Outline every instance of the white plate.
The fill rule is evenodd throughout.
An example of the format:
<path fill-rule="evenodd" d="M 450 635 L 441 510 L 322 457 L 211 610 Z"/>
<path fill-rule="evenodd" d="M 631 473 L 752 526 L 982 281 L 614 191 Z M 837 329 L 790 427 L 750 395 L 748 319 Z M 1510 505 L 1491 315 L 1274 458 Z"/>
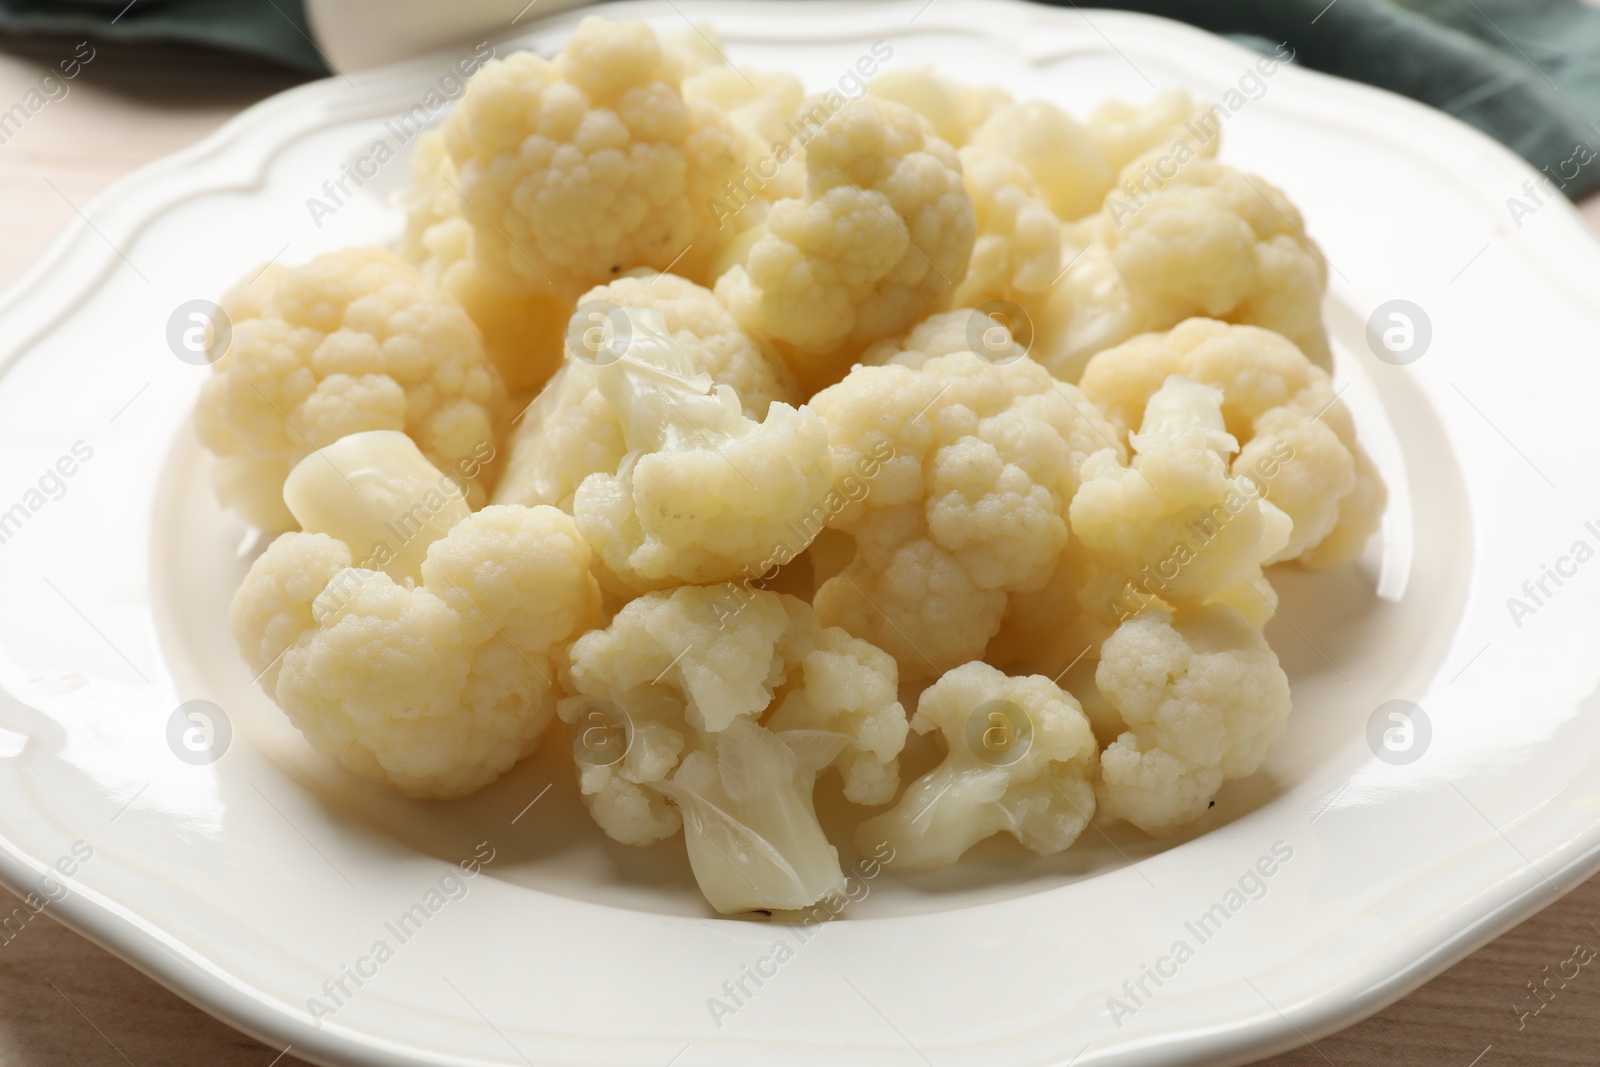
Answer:
<path fill-rule="evenodd" d="M 809 937 L 732 1016 L 714 1020 L 707 1003 L 796 930 L 708 916 L 675 843 L 640 852 L 605 843 L 583 815 L 557 741 L 501 783 L 466 803 L 418 805 L 353 780 L 310 751 L 250 682 L 225 631 L 225 606 L 244 567 L 238 527 L 216 511 L 186 415 L 205 370 L 174 359 L 164 337 L 174 307 L 217 292 L 254 264 L 392 236 L 399 222 L 381 197 L 405 177 L 396 161 L 318 228 L 305 201 L 386 133 L 383 119 L 422 101 L 454 56 L 299 88 L 252 109 L 203 145 L 131 177 L 104 195 L 0 305 L 0 511 L 22 503 L 22 521 L 0 551 L 0 875 L 24 891 L 83 841 L 52 913 L 231 1023 L 310 1060 L 367 1064 L 738 1065 L 1048 1065 L 1239 1064 L 1329 1032 L 1392 1000 L 1570 888 L 1600 865 L 1597 562 L 1587 561 L 1529 615 L 1513 620 L 1506 601 L 1580 539 L 1600 546 L 1593 440 L 1600 253 L 1565 203 L 1547 203 L 1515 227 L 1504 204 L 1534 172 L 1499 147 L 1443 116 L 1382 93 L 1289 68 L 1228 122 L 1224 158 L 1269 176 L 1301 205 L 1335 272 L 1328 308 L 1347 394 L 1395 492 L 1386 526 L 1361 566 L 1329 575 L 1280 574 L 1285 611 L 1269 633 L 1291 675 L 1297 708 L 1289 734 L 1258 776 L 1225 789 L 1201 834 L 1158 845 L 1110 825 L 1051 861 L 993 841 L 947 873 L 870 879 L 865 898 Z M 893 68 L 923 63 L 1085 111 L 1101 98 L 1181 85 L 1214 100 L 1251 68 L 1252 54 L 1188 28 L 1132 15 L 953 0 L 882 5 L 684 3 L 608 8 L 681 28 L 680 9 L 717 25 L 737 60 L 798 70 L 814 89 L 834 84 L 875 39 L 891 43 Z M 1432 320 L 1432 348 L 1407 368 L 1379 363 L 1363 342 L 1370 311 L 1395 297 L 1416 301 Z M 198 698 L 225 708 L 234 742 L 218 763 L 191 767 L 168 750 L 173 709 Z M 1405 767 L 1373 759 L 1368 718 L 1389 699 L 1417 701 L 1432 723 L 1431 748 Z M 402 946 L 388 927 L 482 842 L 495 861 Z M 313 1021 L 308 1001 L 382 939 L 398 949 L 333 1017 Z M 55 499 L 25 494 L 78 441 L 93 451 Z M 1234 913 L 1228 892 L 1274 845 L 1293 855 Z M 1172 973 L 1136 1005 L 1123 990 L 1148 964 Z M 519 41 L 552 51 L 577 17 L 562 16 Z M 1220 902 L 1229 917 L 1205 943 L 1186 925 Z M 1179 939 L 1195 952 L 1179 966 L 1160 962 Z"/>

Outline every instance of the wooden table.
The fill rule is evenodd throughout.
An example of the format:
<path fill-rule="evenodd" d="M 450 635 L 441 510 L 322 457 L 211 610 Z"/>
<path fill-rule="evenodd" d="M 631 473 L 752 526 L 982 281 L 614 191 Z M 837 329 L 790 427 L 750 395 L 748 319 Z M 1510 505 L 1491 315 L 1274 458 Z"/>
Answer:
<path fill-rule="evenodd" d="M 0 287 L 14 280 L 85 203 L 110 182 L 147 162 L 197 141 L 244 107 L 299 80 L 295 75 L 235 58 L 180 49 L 127 50 L 102 45 L 63 99 L 48 104 L 0 147 Z M 1600 879 L 1594 879 L 1390 1008 L 1341 1033 L 1263 1063 L 1278 1067 L 1502 1067 L 1507 1064 L 1592 1066 L 1600 1062 L 1600 973 L 1588 968 L 1522 1028 L 1512 1005 L 1528 997 L 1526 985 L 1569 957 L 1579 942 L 1600 948 Z M 175 997 L 112 956 L 54 922 L 33 923 L 0 951 L 0 1065 L 7 1067 L 192 1064 L 220 1067 L 285 1067 L 302 1061 L 258 1044 Z M 73 42 L 0 39 L 0 107 L 10 106 L 73 49 Z M 1600 197 L 1584 206 L 1600 232 Z M 0 889 L 0 914 L 18 903 Z"/>

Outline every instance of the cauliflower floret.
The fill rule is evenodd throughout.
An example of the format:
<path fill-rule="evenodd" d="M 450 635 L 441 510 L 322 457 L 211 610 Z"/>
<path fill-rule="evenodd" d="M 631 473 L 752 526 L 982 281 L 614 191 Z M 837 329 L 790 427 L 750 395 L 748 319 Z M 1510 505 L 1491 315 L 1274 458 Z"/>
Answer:
<path fill-rule="evenodd" d="M 1331 566 L 1356 557 L 1381 520 L 1387 496 L 1381 477 L 1358 441 L 1350 413 L 1338 398 L 1327 372 L 1312 364 L 1289 340 L 1263 329 L 1195 318 L 1165 333 L 1142 336 L 1095 356 L 1087 365 L 1079 385 L 1118 427 L 1130 427 L 1152 395 L 1170 375 L 1177 374 L 1222 389 L 1222 414 L 1227 432 L 1243 444 L 1232 473 L 1249 480 L 1293 521 L 1289 541 L 1265 562 L 1293 559 L 1315 567 Z"/>
<path fill-rule="evenodd" d="M 973 135 L 970 143 L 1017 161 L 1032 174 L 1054 214 L 1061 220 L 1075 220 L 1095 211 L 1112 187 L 1115 173 L 1089 129 L 1055 106 L 1039 100 L 999 107 Z"/>
<path fill-rule="evenodd" d="M 595 363 L 571 357 L 517 422 L 508 451 L 510 455 L 494 496 L 495 503 L 550 504 L 571 512 L 578 485 L 592 473 L 616 473 L 628 450 L 619 421 L 599 389 Z M 673 274 L 651 274 L 623 278 L 587 293 L 580 303 L 600 318 L 579 323 L 579 328 L 606 328 L 606 309 L 659 309 L 674 340 L 692 359 L 694 373 L 707 373 L 716 384 L 730 386 L 740 398 L 747 418 L 764 419 L 772 402 L 799 403 L 798 390 L 782 361 L 770 357 L 744 332 L 710 291 Z"/>
<path fill-rule="evenodd" d="M 1319 305 L 1326 286 L 1326 265 L 1319 249 L 1305 236 L 1301 214 L 1282 193 L 1264 181 L 1192 153 L 1181 157 L 1172 177 L 1136 161 L 1123 171 L 1129 181 L 1109 194 L 1100 213 L 1064 230 L 1063 260 L 1071 265 L 1053 289 L 1037 325 L 1036 356 L 1060 378 L 1076 382 L 1086 361 L 1097 352 L 1142 332 L 1165 330 L 1194 315 L 1269 328 L 1289 338 L 1319 367 L 1332 365 Z"/>
<path fill-rule="evenodd" d="M 717 280 L 716 292 L 748 331 L 771 340 L 789 360 L 809 392 L 838 379 L 867 344 L 903 330 L 945 302 L 964 275 L 974 238 L 973 206 L 962 180 L 958 155 L 907 108 L 869 95 L 843 103 L 836 111 L 817 103 L 805 116 L 827 116 L 805 141 L 806 189 L 804 198 L 780 200 L 768 212 L 764 233 L 751 245 L 744 263 L 727 271 Z"/>
<path fill-rule="evenodd" d="M 495 430 L 505 403 L 504 384 L 484 352 L 478 330 L 455 300 L 386 249 L 358 248 L 325 254 L 300 267 L 270 266 L 223 296 L 222 306 L 232 321 L 231 342 L 202 386 L 194 417 L 201 443 L 219 457 L 215 482 L 220 498 L 252 524 L 272 531 L 293 528 L 279 496 L 290 467 L 318 448 L 358 431 L 392 429 L 409 433 L 432 463 L 463 476 L 474 504 L 484 499 L 485 461 L 494 454 Z"/>
<path fill-rule="evenodd" d="M 1263 497 L 1262 489 L 1248 478 L 1230 475 L 1230 459 L 1240 446 L 1224 428 L 1221 390 L 1174 374 L 1147 401 L 1140 432 L 1132 436 L 1133 458 L 1128 466 L 1114 450 L 1104 449 L 1087 458 L 1081 470 L 1082 486 L 1069 507 L 1073 535 L 1108 569 L 1122 576 L 1133 588 L 1134 613 L 1146 595 L 1168 601 L 1204 601 L 1260 574 L 1261 564 L 1279 552 L 1290 538 L 1291 519 Z"/>
<path fill-rule="evenodd" d="M 1048 290 L 1060 269 L 1061 225 L 1025 166 L 1013 159 L 976 145 L 963 148 L 960 153 L 967 187 L 975 205 L 977 234 L 966 277 L 956 291 L 955 304 L 969 308 L 990 300 L 1007 300 L 1028 309 Z"/>
<path fill-rule="evenodd" d="M 530 293 L 519 279 L 500 277 L 485 268 L 474 255 L 475 236 L 469 210 L 460 197 L 460 179 L 446 150 L 442 131 L 428 130 L 418 139 L 413 160 L 413 185 L 405 196 L 406 226 L 398 245 L 400 256 L 420 269 L 422 276 L 455 297 L 482 332 L 484 346 L 511 392 L 532 392 L 544 384 L 561 364 L 563 348 L 562 332 L 573 304 L 542 286 Z"/>
<path fill-rule="evenodd" d="M 1150 152 L 1181 154 L 1175 147 L 1183 142 L 1198 156 L 1214 157 L 1220 145 L 1221 123 L 1195 103 L 1188 93 L 1181 90 L 1164 90 L 1148 105 L 1143 107 L 1116 100 L 1107 101 L 1098 106 L 1086 123 L 1089 132 L 1097 142 L 1112 169 L 1122 181 L 1128 177 L 1125 170 L 1131 163 Z"/>
<path fill-rule="evenodd" d="M 1000 624 L 1010 594 L 1040 589 L 1049 579 L 1068 537 L 1067 508 L 1079 484 L 1078 467 L 1089 454 L 1101 448 L 1119 449 L 1113 431 L 1091 402 L 1026 357 L 995 365 L 965 350 L 933 358 L 888 356 L 887 365 L 857 367 L 844 381 L 812 398 L 810 406 L 827 422 L 836 470 L 873 470 L 861 499 L 840 510 L 829 524 L 854 536 L 857 553 L 842 572 L 823 583 L 814 600 L 821 618 L 892 652 L 906 677 L 937 675 L 980 656 Z"/>
<path fill-rule="evenodd" d="M 1077 700 L 1043 676 L 1011 677 L 980 661 L 950 670 L 922 694 L 910 726 L 922 735 L 937 728 L 948 752 L 944 762 L 912 783 L 895 807 L 860 826 L 857 845 L 865 852 L 884 842 L 893 847 L 896 866 L 923 868 L 950 865 L 975 843 L 1003 831 L 1043 856 L 1068 849 L 1095 814 L 1094 776 L 1099 756 L 1094 736 Z"/>
<path fill-rule="evenodd" d="M 412 797 L 462 797 L 490 783 L 533 750 L 555 710 L 556 660 L 572 637 L 599 621 L 599 592 L 589 569 L 590 551 L 569 517 L 552 508 L 490 507 L 462 518 L 444 533 L 438 521 L 398 527 L 426 547 L 416 578 L 371 568 L 393 562 L 374 546 L 352 545 L 316 528 L 322 518 L 341 530 L 381 527 L 413 502 L 432 518 L 449 512 L 429 498 L 446 477 L 396 444 L 397 461 L 383 464 L 381 450 L 365 449 L 370 465 L 356 470 L 339 442 L 328 459 L 352 478 L 353 494 L 342 475 L 300 479 L 297 514 L 311 531 L 283 534 L 254 562 L 229 611 L 233 633 L 250 670 L 312 745 L 363 777 L 391 784 Z M 301 462 L 319 468 L 325 458 L 318 452 Z"/>
<path fill-rule="evenodd" d="M 1098 691 L 1120 715 L 1127 728 L 1102 754 L 1098 798 L 1102 811 L 1127 820 L 1153 836 L 1172 833 L 1202 816 L 1224 781 L 1252 775 L 1285 730 L 1291 704 L 1288 681 L 1266 641 L 1241 615 L 1224 605 L 1181 609 L 1172 617 L 1158 611 L 1145 612 L 1125 622 L 1104 643 L 1095 678 Z"/>
<path fill-rule="evenodd" d="M 666 52 L 646 24 L 589 17 L 582 21 L 554 62 L 524 51 L 487 63 L 474 77 L 445 127 L 446 144 L 459 175 L 480 262 L 494 275 L 519 279 L 531 290 L 571 296 L 641 265 L 699 277 L 715 252 L 715 223 L 706 204 L 735 173 L 743 155 L 741 138 L 716 106 L 681 95 L 681 61 Z"/>
<path fill-rule="evenodd" d="M 802 908 L 843 885 L 838 858 L 816 821 L 811 796 L 816 775 L 831 764 L 840 767 L 850 798 L 872 804 L 891 797 L 898 784 L 897 757 L 908 733 L 893 660 L 881 651 L 818 622 L 808 605 L 792 597 L 725 584 L 646 594 L 628 603 L 606 629 L 588 633 L 572 645 L 565 683 L 575 696 L 561 702 L 560 715 L 568 722 L 585 720 L 599 702 L 629 729 L 626 750 L 604 761 L 578 747 L 580 787 L 594 819 L 615 841 L 642 846 L 671 836 L 683 825 L 695 878 L 718 912 Z"/>
<path fill-rule="evenodd" d="M 1010 95 L 996 87 L 972 87 L 942 77 L 927 67 L 889 71 L 874 78 L 867 87 L 872 94 L 911 108 L 928 120 L 939 137 L 957 149 L 966 145 L 972 134 L 998 109 L 1012 103 Z"/>
<path fill-rule="evenodd" d="M 797 556 L 824 525 L 831 479 L 827 430 L 814 412 L 775 401 L 760 424 L 744 416 L 735 390 L 695 371 L 693 358 L 673 339 L 659 310 L 631 308 L 624 313 L 632 327 L 624 351 L 595 367 L 596 385 L 620 423 L 627 453 L 615 471 L 591 474 L 577 488 L 572 511 L 579 527 L 610 571 L 626 588 L 638 592 L 687 582 L 706 583 L 766 572 L 780 546 Z"/>
<path fill-rule="evenodd" d="M 711 210 L 724 234 L 732 221 L 734 233 L 762 223 L 771 201 L 804 195 L 805 172 L 798 153 L 788 144 L 794 137 L 793 120 L 798 116 L 806 93 L 799 79 L 785 72 L 765 72 L 719 64 L 705 69 L 682 81 L 682 91 L 686 100 L 704 101 L 721 109 L 744 140 L 740 169 L 730 181 L 715 192 Z"/>

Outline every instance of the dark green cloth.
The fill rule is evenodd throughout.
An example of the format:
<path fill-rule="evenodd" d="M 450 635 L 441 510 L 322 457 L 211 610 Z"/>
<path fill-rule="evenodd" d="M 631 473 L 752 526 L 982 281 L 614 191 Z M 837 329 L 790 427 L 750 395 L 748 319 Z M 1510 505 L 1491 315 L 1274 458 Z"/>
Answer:
<path fill-rule="evenodd" d="M 1442 109 L 1510 146 L 1574 198 L 1600 189 L 1600 11 L 1574 0 L 1258 0 L 1093 0 L 1092 6 L 1141 11 L 1183 21 L 1238 39 L 1287 43 L 1306 67 L 1383 87 Z M 0 0 L 0 31 L 80 34 L 105 39 L 182 41 L 256 54 L 311 73 L 327 74 L 326 64 L 311 39 L 302 0 L 137 0 L 125 10 L 117 0 Z M 1075 0 L 1042 0 L 1070 8 Z"/>
<path fill-rule="evenodd" d="M 178 42 L 234 51 L 262 57 L 318 76 L 328 74 L 328 67 L 313 42 L 301 0 L 136 0 L 130 6 L 123 0 L 0 0 L 0 32 L 81 35 L 95 40 L 141 42 L 150 41 Z"/>
<path fill-rule="evenodd" d="M 1135 10 L 1188 22 L 1214 32 L 1287 43 L 1304 66 L 1388 89 L 1438 107 L 1501 141 L 1546 174 L 1572 199 L 1600 189 L 1600 11 L 1575 0 L 1332 0 L 1212 0 L 1097 0 L 1096 6 Z"/>

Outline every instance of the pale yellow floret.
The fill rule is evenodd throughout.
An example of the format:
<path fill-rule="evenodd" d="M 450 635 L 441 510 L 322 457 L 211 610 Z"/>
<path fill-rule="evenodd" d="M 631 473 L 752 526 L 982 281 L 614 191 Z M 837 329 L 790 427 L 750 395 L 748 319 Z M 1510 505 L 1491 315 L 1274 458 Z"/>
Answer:
<path fill-rule="evenodd" d="M 309 453 L 348 434 L 370 430 L 400 430 L 411 436 L 431 463 L 465 477 L 474 503 L 484 498 L 484 456 L 493 456 L 497 425 L 504 415 L 505 391 L 499 375 L 484 351 L 479 331 L 457 301 L 386 249 L 356 248 L 323 255 L 302 266 L 270 266 L 223 297 L 222 306 L 232 321 L 231 342 L 202 386 L 194 417 L 201 442 L 219 457 L 217 486 L 224 502 L 253 524 L 275 531 L 293 526 L 278 496 L 290 466 Z"/>
<path fill-rule="evenodd" d="M 1290 539 L 1291 519 L 1266 499 L 1260 486 L 1229 471 L 1239 443 L 1224 429 L 1221 389 L 1172 374 L 1148 399 L 1139 433 L 1132 435 L 1133 459 L 1127 464 L 1109 447 L 1090 456 L 1081 469 L 1082 486 L 1070 505 L 1072 533 L 1104 569 L 1121 575 L 1130 585 L 1123 614 L 1137 613 L 1148 596 L 1168 602 L 1208 601 L 1241 582 L 1249 582 Z"/>
<path fill-rule="evenodd" d="M 1043 676 L 1011 677 L 984 663 L 972 662 L 948 672 L 922 693 L 911 727 L 922 734 L 938 730 L 948 754 L 940 765 L 910 784 L 895 807 L 861 825 L 856 836 L 859 849 L 872 853 L 882 842 L 893 848 L 895 866 L 922 868 L 950 865 L 978 841 L 1004 831 L 1041 856 L 1059 853 L 1074 843 L 1095 813 L 1094 779 L 1099 756 L 1095 738 L 1076 698 Z"/>
<path fill-rule="evenodd" d="M 626 604 L 607 628 L 587 634 L 572 645 L 565 682 L 575 696 L 561 703 L 562 718 L 581 724 L 600 705 L 612 721 L 626 723 L 631 740 L 618 759 L 579 758 L 579 783 L 592 816 L 609 837 L 627 844 L 645 845 L 685 830 L 691 864 L 706 898 L 719 912 L 804 907 L 843 885 L 838 858 L 816 821 L 811 794 L 817 773 L 833 764 L 844 776 L 847 796 L 864 804 L 886 801 L 898 787 L 897 758 L 907 734 L 905 712 L 896 699 L 897 677 L 892 658 L 841 631 L 821 626 L 808 604 L 791 597 L 725 583 L 646 594 Z"/>
<path fill-rule="evenodd" d="M 1360 445 L 1350 413 L 1338 397 L 1329 375 L 1285 338 L 1263 329 L 1195 318 L 1163 334 L 1144 335 L 1093 357 L 1079 385 L 1119 428 L 1129 428 L 1141 418 L 1144 406 L 1169 375 L 1177 374 L 1221 389 L 1225 428 L 1242 446 L 1231 470 L 1264 490 L 1268 499 L 1290 517 L 1294 526 L 1289 540 L 1268 562 L 1293 559 L 1315 566 L 1330 566 L 1355 557 L 1380 521 L 1387 496 L 1381 478 Z"/>
<path fill-rule="evenodd" d="M 628 451 L 621 424 L 599 389 L 594 363 L 570 359 L 516 423 L 508 449 L 509 456 L 494 497 L 496 503 L 551 504 L 570 512 L 578 486 L 592 473 L 616 473 Z M 672 274 L 643 274 L 619 279 L 586 294 L 580 303 L 602 307 L 659 309 L 674 340 L 688 353 L 696 373 L 707 373 L 715 384 L 730 386 L 739 397 L 746 417 L 763 420 L 774 400 L 794 404 L 801 398 L 783 361 L 769 356 L 738 324 L 710 291 Z"/>
<path fill-rule="evenodd" d="M 913 111 L 869 94 L 833 110 L 819 103 L 809 112 L 823 117 L 804 142 L 807 182 L 804 196 L 775 202 L 743 262 L 718 278 L 716 292 L 746 329 L 773 342 L 790 362 L 808 392 L 839 379 L 866 345 L 901 331 L 945 303 L 965 273 L 974 238 L 973 206 L 962 180 L 959 158 Z"/>
<path fill-rule="evenodd" d="M 688 277 L 700 276 L 716 252 L 716 225 L 706 205 L 738 168 L 744 151 L 741 137 L 718 107 L 701 100 L 686 100 L 681 92 L 682 62 L 664 49 L 648 26 L 639 22 L 612 23 L 593 15 L 580 23 L 560 56 L 551 61 L 524 51 L 487 63 L 473 79 L 444 129 L 475 235 L 477 259 L 496 277 L 517 278 L 528 288 L 571 298 L 634 267 L 673 268 Z"/>
<path fill-rule="evenodd" d="M 1100 809 L 1128 821 L 1154 836 L 1172 833 L 1202 817 L 1224 781 L 1252 775 L 1285 730 L 1290 708 L 1289 685 L 1276 657 L 1259 632 L 1229 607 L 1214 606 L 1180 610 L 1175 616 L 1152 610 L 1126 621 L 1105 641 L 1095 678 L 1100 693 L 1122 718 L 1126 729 L 1101 755 Z"/>
<path fill-rule="evenodd" d="M 857 553 L 843 571 L 821 585 L 815 600 L 820 617 L 892 652 L 907 677 L 930 677 L 979 657 L 1000 625 L 1010 594 L 1037 590 L 1047 582 L 1068 539 L 1067 508 L 1079 484 L 1078 467 L 1091 452 L 1116 445 L 1114 430 L 1076 388 L 1059 383 L 1029 358 L 994 365 L 965 350 L 932 358 L 884 353 L 888 365 L 861 367 L 810 402 L 828 426 L 837 470 L 873 468 L 864 496 L 836 514 L 829 524 L 854 536 Z"/>
<path fill-rule="evenodd" d="M 429 546 L 418 584 L 398 583 L 383 571 L 354 569 L 351 547 L 324 533 L 282 534 L 252 566 L 229 611 L 232 627 L 247 667 L 312 744 L 358 775 L 391 784 L 412 797 L 464 797 L 494 780 L 533 750 L 555 710 L 556 663 L 566 642 L 598 620 L 599 594 L 589 569 L 589 550 L 569 517 L 552 508 L 490 507 L 467 518 Z"/>
<path fill-rule="evenodd" d="M 417 267 L 424 277 L 455 297 L 482 332 L 485 349 L 498 368 L 509 390 L 516 393 L 538 390 L 561 364 L 563 347 L 562 332 L 573 305 L 543 285 L 529 286 L 518 276 L 505 276 L 487 268 L 474 254 L 475 238 L 470 210 L 459 195 L 460 179 L 446 149 L 442 131 L 428 130 L 419 137 L 413 156 L 412 186 L 405 194 L 406 227 L 397 246 L 400 256 Z"/>

